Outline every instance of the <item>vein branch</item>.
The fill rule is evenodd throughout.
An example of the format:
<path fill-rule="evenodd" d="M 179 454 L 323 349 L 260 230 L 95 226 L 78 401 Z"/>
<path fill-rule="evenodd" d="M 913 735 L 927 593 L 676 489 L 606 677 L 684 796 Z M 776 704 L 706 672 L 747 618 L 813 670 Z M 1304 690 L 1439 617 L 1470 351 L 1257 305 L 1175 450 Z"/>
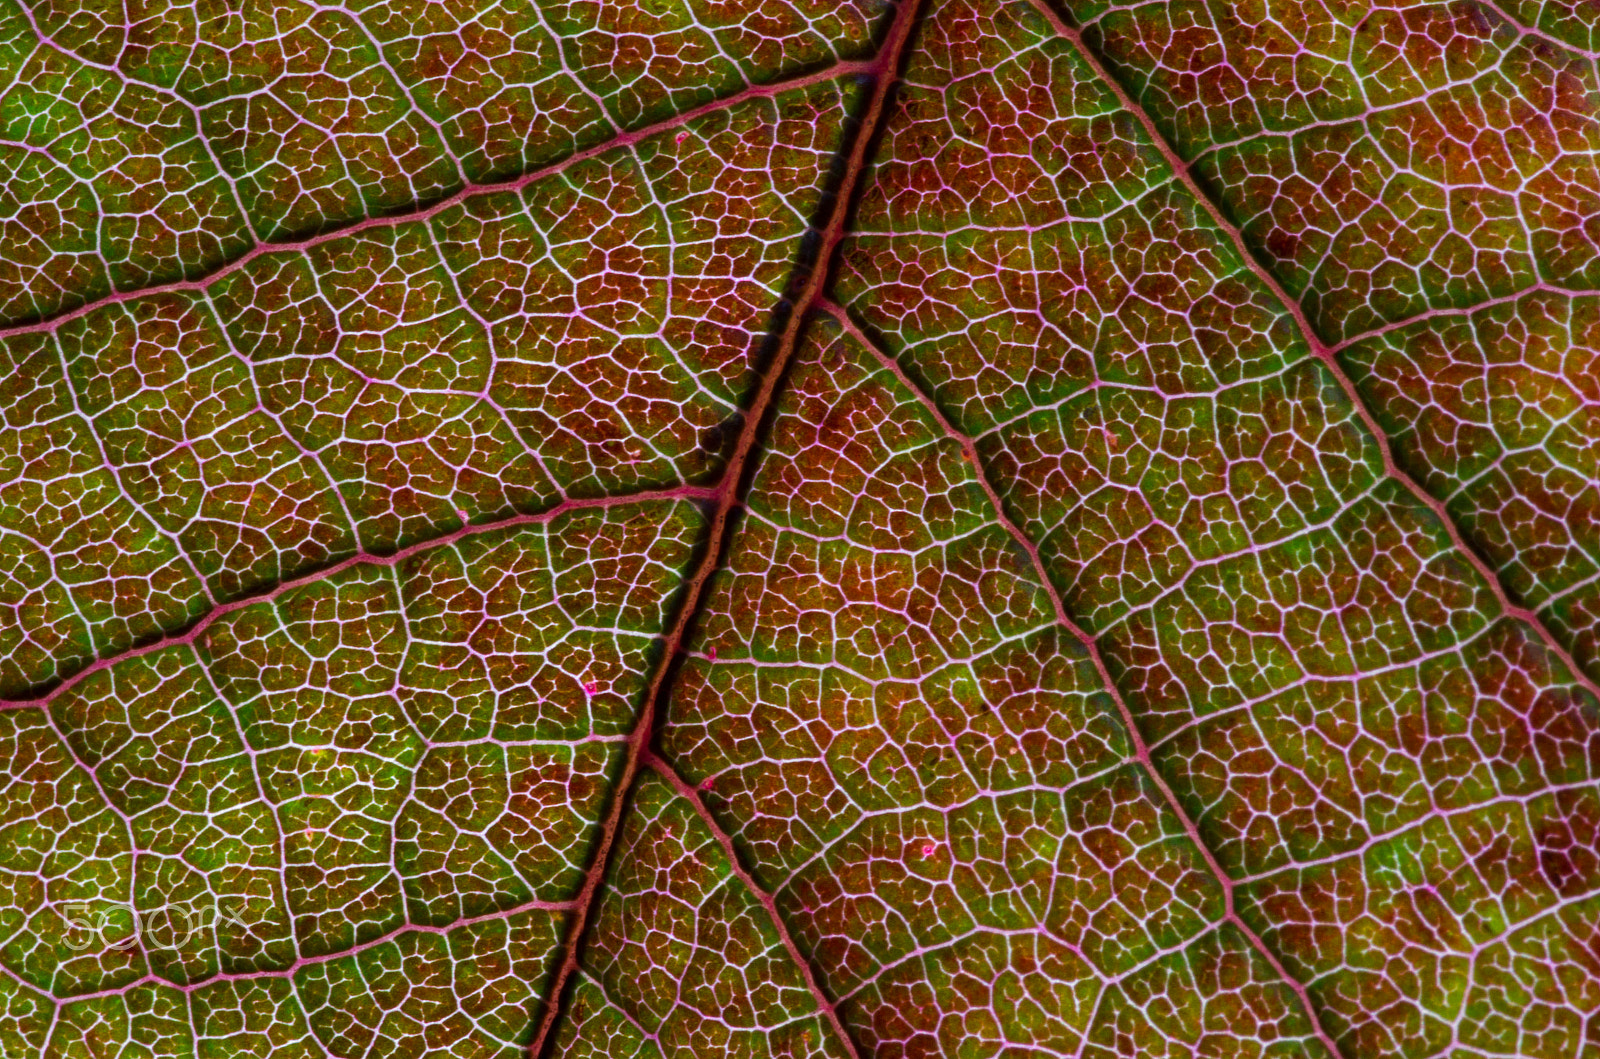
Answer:
<path fill-rule="evenodd" d="M 618 148 L 624 148 L 716 112 L 731 109 L 752 99 L 766 98 L 849 75 L 871 73 L 871 60 L 846 60 L 794 78 L 750 86 L 728 96 L 711 101 L 658 122 L 619 134 L 512 179 L 485 183 L 466 182 L 458 190 L 427 205 L 339 225 L 298 240 L 259 242 L 227 263 L 201 275 L 180 280 L 117 291 L 65 311 L 0 328 L 0 341 L 16 335 L 54 331 L 61 325 L 105 307 L 163 293 L 200 292 L 264 255 L 285 252 L 302 252 L 331 241 L 373 229 L 388 228 L 429 219 L 469 199 L 494 193 L 519 192 L 539 181 L 558 174 L 582 162 Z"/>
<path fill-rule="evenodd" d="M 388 553 L 361 551 L 342 560 L 300 576 L 275 583 L 268 589 L 217 604 L 183 630 L 100 658 L 62 680 L 42 694 L 32 697 L 0 700 L 0 711 L 45 707 L 96 672 L 115 666 L 126 660 L 181 645 L 193 645 L 211 625 L 232 612 L 264 602 L 270 602 L 295 589 L 325 579 L 357 565 L 394 566 L 421 552 L 450 545 L 462 539 L 519 526 L 546 524 L 575 510 L 614 507 L 659 500 L 707 501 L 717 495 L 716 487 L 685 485 L 674 488 L 585 499 L 567 500 L 537 514 L 518 514 L 491 521 L 465 525 L 459 529 Z"/>
<path fill-rule="evenodd" d="M 669 762 L 647 749 L 644 763 L 671 785 L 679 796 L 687 800 L 721 846 L 733 873 L 764 908 L 791 960 L 798 969 L 817 1006 L 850 1059 L 860 1059 L 860 1054 L 838 1015 L 836 1006 L 822 988 L 810 963 L 799 949 L 777 908 L 774 895 L 762 887 L 742 864 L 731 835 L 724 829 L 709 810 L 697 789 L 683 778 Z"/>
<path fill-rule="evenodd" d="M 1378 447 L 1385 472 L 1437 518 L 1453 545 L 1491 590 L 1502 614 L 1531 628 L 1546 651 L 1559 660 L 1573 680 L 1600 703 L 1600 686 L 1577 662 L 1534 610 L 1514 602 L 1496 570 L 1468 543 L 1442 501 L 1429 492 L 1397 462 L 1390 440 L 1336 355 L 1339 348 L 1324 341 L 1310 323 L 1299 301 L 1290 295 L 1275 276 L 1252 253 L 1239 226 L 1226 217 L 1219 205 L 1200 186 L 1187 163 L 1160 131 L 1151 117 L 1110 72 L 1075 27 L 1068 24 L 1045 0 L 1027 0 L 1076 51 L 1115 96 L 1121 106 L 1137 120 L 1173 170 L 1175 176 L 1229 240 L 1245 265 L 1285 308 L 1314 355 L 1332 375 Z"/>
<path fill-rule="evenodd" d="M 1519 301 L 1534 294 L 1547 293 L 1571 299 L 1595 297 L 1600 291 L 1570 288 L 1540 280 L 1507 294 L 1488 297 L 1468 305 L 1456 306 L 1441 306 L 1427 309 L 1403 318 L 1395 319 L 1343 339 L 1330 346 L 1331 352 L 1338 354 L 1355 345 L 1373 340 L 1433 319 L 1469 317 L 1490 308 Z"/>
<path fill-rule="evenodd" d="M 544 1014 L 527 1053 L 537 1059 L 552 1050 L 569 983 L 578 968 L 581 946 L 614 848 L 631 790 L 647 754 L 661 706 L 713 573 L 719 568 L 764 425 L 801 338 L 806 320 L 825 291 L 833 257 L 848 225 L 860 179 L 869 162 L 868 154 L 884 116 L 889 93 L 897 78 L 923 0 L 899 0 L 880 50 L 861 72 L 871 79 L 871 88 L 859 122 L 846 132 L 843 166 L 812 252 L 801 256 L 769 360 L 762 372 L 719 484 L 700 559 L 683 588 L 636 718 L 585 880 L 576 899 L 560 961 L 549 982 Z"/>
<path fill-rule="evenodd" d="M 391 943 L 404 936 L 412 934 L 448 935 L 462 928 L 493 921 L 504 921 L 532 911 L 563 912 L 570 910 L 570 903 L 534 899 L 481 915 L 460 917 L 443 925 L 408 923 L 363 941 L 329 952 L 308 956 L 298 956 L 292 961 L 278 968 L 235 972 L 219 971 L 180 981 L 162 974 L 151 972 L 112 988 L 61 996 L 18 973 L 7 964 L 0 962 L 0 974 L 59 1008 L 101 998 L 125 996 L 143 987 L 154 985 L 190 994 L 218 982 L 270 979 L 293 979 L 305 968 L 348 958 Z"/>
<path fill-rule="evenodd" d="M 994 512 L 994 518 L 1028 556 L 1036 577 L 1049 599 L 1058 624 L 1083 645 L 1130 738 L 1136 760 L 1177 818 L 1221 889 L 1224 897 L 1224 921 L 1237 928 L 1278 977 L 1294 992 L 1319 1040 L 1335 1058 L 1342 1054 L 1320 1021 L 1305 985 L 1292 976 L 1274 952 L 1236 910 L 1234 880 L 1227 874 L 1200 835 L 1197 825 L 1153 762 L 1149 747 L 1106 664 L 1096 637 L 1072 619 L 1046 568 L 1037 546 L 1007 513 L 1003 501 L 985 473 L 974 439 L 957 429 L 929 394 L 911 379 L 898 362 L 860 328 L 843 308 L 830 301 L 818 306 L 832 316 L 865 349 L 869 351 L 923 405 L 949 437 L 959 445 Z"/>
<path fill-rule="evenodd" d="M 1546 47 L 1557 49 L 1593 62 L 1600 61 L 1600 52 L 1582 48 L 1576 44 L 1563 39 L 1537 26 L 1523 23 L 1516 19 L 1495 0 L 1473 0 L 1477 7 L 1489 13 L 1518 36 L 1531 39 Z"/>

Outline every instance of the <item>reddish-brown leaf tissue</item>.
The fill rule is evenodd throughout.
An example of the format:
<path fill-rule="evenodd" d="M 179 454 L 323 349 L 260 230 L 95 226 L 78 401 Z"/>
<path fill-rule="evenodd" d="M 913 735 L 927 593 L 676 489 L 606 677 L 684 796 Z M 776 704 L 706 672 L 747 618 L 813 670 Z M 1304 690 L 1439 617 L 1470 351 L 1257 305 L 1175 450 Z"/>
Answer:
<path fill-rule="evenodd" d="M 10 1059 L 498 1057 L 1600 1059 L 1600 15 L 1574 0 L 1132 0 L 362 0 L 351 5 L 0 0 L 0 1055 Z"/>

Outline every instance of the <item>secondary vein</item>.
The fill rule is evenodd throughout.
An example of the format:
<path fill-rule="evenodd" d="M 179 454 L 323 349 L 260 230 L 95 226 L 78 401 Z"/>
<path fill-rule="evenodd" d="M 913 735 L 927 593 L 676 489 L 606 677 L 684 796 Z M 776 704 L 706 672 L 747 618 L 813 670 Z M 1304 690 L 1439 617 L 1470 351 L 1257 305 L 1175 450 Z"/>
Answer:
<path fill-rule="evenodd" d="M 682 485 L 674 488 L 564 501 L 539 513 L 519 514 L 480 523 L 471 523 L 453 531 L 386 553 L 362 551 L 303 575 L 274 583 L 269 587 L 213 606 L 186 627 L 149 642 L 106 655 L 67 676 L 37 696 L 0 700 L 0 711 L 43 707 L 94 673 L 113 667 L 125 660 L 177 646 L 194 644 L 207 628 L 226 615 L 246 607 L 274 600 L 293 590 L 326 579 L 354 566 L 370 565 L 393 566 L 421 552 L 447 546 L 462 539 L 519 526 L 547 524 L 573 511 L 615 507 L 661 500 L 705 501 L 718 495 L 714 486 Z"/>
<path fill-rule="evenodd" d="M 532 184 L 558 174 L 582 162 L 618 148 L 628 147 L 707 115 L 732 108 L 751 99 L 770 98 L 790 90 L 871 71 L 871 60 L 846 60 L 813 72 L 777 82 L 751 85 L 731 95 L 711 101 L 661 121 L 622 133 L 514 178 L 498 182 L 468 183 L 428 205 L 335 226 L 304 239 L 260 242 L 233 259 L 202 275 L 170 282 L 116 291 L 78 306 L 33 320 L 0 327 L 0 339 L 23 334 L 55 331 L 60 325 L 108 306 L 156 294 L 204 291 L 221 279 L 245 267 L 256 258 L 275 253 L 302 251 L 364 231 L 427 220 L 469 199 L 501 192 L 520 192 Z"/>
<path fill-rule="evenodd" d="M 1067 23 L 1045 0 L 1027 0 L 1075 50 L 1119 101 L 1119 105 L 1137 120 L 1173 170 L 1174 176 L 1226 237 L 1250 272 L 1269 289 L 1292 319 L 1314 356 L 1333 377 L 1378 447 L 1386 475 L 1397 482 L 1436 517 L 1455 548 L 1486 583 L 1503 614 L 1528 626 L 1549 653 L 1559 660 L 1574 681 L 1600 702 L 1600 684 L 1581 668 L 1536 612 L 1513 601 L 1495 569 L 1467 542 L 1442 501 L 1427 491 L 1397 462 L 1388 437 L 1337 357 L 1337 348 L 1324 341 L 1310 323 L 1299 301 L 1290 296 L 1279 280 L 1252 253 L 1239 226 L 1226 217 L 1219 206 L 1200 186 L 1188 164 L 1160 131 L 1149 114 L 1112 75 L 1076 29 Z"/>
<path fill-rule="evenodd" d="M 900 365 L 860 329 L 843 308 L 830 302 L 823 306 L 863 348 L 871 352 L 919 401 L 952 440 L 959 445 L 993 511 L 997 522 L 1029 557 L 1036 578 L 1048 596 L 1058 624 L 1084 647 L 1104 688 L 1112 700 L 1133 747 L 1133 756 L 1186 832 L 1224 894 L 1224 921 L 1235 927 L 1297 997 L 1319 1040 L 1336 1059 L 1341 1053 L 1319 1019 L 1305 986 L 1292 976 L 1274 952 L 1236 910 L 1234 894 L 1235 885 L 1201 837 L 1197 825 L 1153 762 L 1149 747 L 1106 664 L 1096 637 L 1073 620 L 1047 571 L 1037 546 L 1006 513 L 1002 500 L 988 478 L 973 439 L 957 429 L 931 397 L 907 375 Z"/>

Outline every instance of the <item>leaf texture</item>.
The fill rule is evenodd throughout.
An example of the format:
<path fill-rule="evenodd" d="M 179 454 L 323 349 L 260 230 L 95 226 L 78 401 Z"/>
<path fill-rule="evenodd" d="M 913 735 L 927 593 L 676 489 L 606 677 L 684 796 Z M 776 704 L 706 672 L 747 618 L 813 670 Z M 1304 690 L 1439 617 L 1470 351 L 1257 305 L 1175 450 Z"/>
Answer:
<path fill-rule="evenodd" d="M 1600 167 L 1600 26 L 1586 4 L 944 0 L 681 0 L 108 6 L 95 0 L 0 1 L 0 1053 L 8 1057 L 978 1057 L 1600 1057 Z"/>

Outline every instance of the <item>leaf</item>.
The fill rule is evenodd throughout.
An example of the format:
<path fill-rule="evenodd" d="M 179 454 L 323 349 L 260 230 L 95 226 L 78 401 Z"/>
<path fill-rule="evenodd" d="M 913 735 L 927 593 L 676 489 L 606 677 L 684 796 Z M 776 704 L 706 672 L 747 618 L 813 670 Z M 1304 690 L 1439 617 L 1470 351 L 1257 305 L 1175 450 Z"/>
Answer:
<path fill-rule="evenodd" d="M 1469 2 L 1377 8 L 1284 0 L 1255 5 L 960 0 L 306 5 L 139 8 L 0 0 L 0 696 L 0 1054 L 23 1056 L 1372 1056 L 1600 1056 L 1600 391 L 1596 391 L 1598 47 L 1585 5 Z"/>

